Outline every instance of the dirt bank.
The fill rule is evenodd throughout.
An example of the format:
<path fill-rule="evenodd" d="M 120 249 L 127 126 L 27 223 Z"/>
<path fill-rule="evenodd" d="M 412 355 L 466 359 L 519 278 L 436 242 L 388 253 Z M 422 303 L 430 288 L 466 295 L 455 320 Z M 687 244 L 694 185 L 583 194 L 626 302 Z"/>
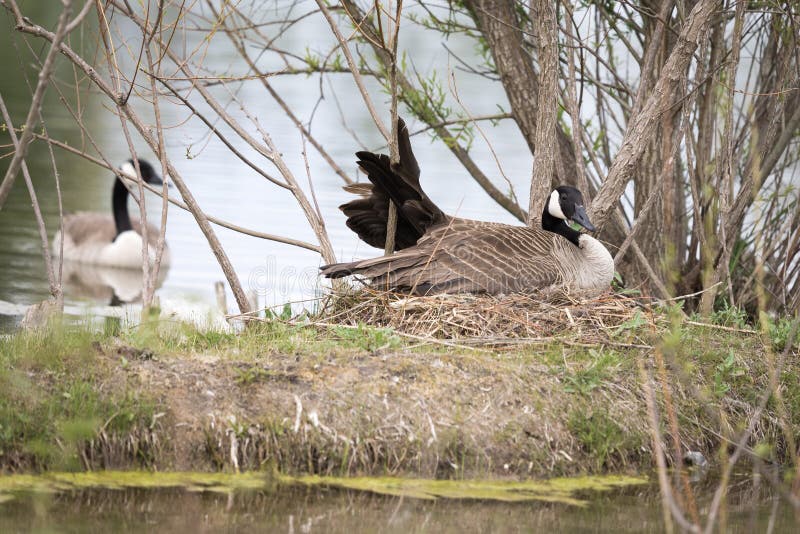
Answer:
<path fill-rule="evenodd" d="M 567 328 L 559 336 L 502 347 L 474 349 L 453 344 L 421 343 L 388 330 L 364 327 L 334 328 L 267 323 L 237 334 L 197 331 L 188 326 L 164 323 L 110 334 L 82 333 L 80 343 L 69 342 L 69 331 L 55 342 L 18 334 L 4 354 L 6 384 L 27 380 L 26 388 L 6 389 L 0 408 L 17 418 L 32 414 L 15 428 L 30 429 L 30 418 L 39 417 L 37 443 L 53 443 L 62 454 L 38 455 L 31 436 L 9 431 L 0 444 L 0 461 L 6 471 L 54 468 L 68 456 L 72 469 L 141 468 L 164 470 L 236 470 L 273 469 L 290 474 L 354 475 L 359 474 L 406 475 L 433 478 L 497 476 L 546 477 L 584 473 L 649 471 L 653 464 L 644 391 L 655 391 L 666 451 L 672 451 L 670 414 L 679 428 L 682 451 L 698 451 L 711 460 L 722 442 L 749 421 L 759 396 L 768 383 L 768 362 L 776 356 L 772 340 L 743 328 L 683 322 L 653 338 L 652 321 L 638 316 L 613 329 L 610 337 L 586 345 L 578 333 Z M 800 389 L 797 357 L 791 352 L 780 377 L 785 411 L 783 417 L 771 404 L 756 425 L 751 447 L 765 446 L 764 455 L 780 460 L 786 445 L 781 428 L 796 429 Z M 93 395 L 92 410 L 61 407 L 64 398 L 75 399 L 76 383 Z M 34 399 L 51 398 L 45 411 Z M 43 362 L 39 343 L 52 355 Z"/>

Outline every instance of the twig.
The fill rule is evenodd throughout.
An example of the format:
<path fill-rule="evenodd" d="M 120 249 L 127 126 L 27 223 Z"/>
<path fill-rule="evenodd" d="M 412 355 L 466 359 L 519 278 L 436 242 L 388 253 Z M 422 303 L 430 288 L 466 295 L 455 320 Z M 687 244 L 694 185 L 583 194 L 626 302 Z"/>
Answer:
<path fill-rule="evenodd" d="M 211 215 L 205 214 L 209 221 L 217 225 L 245 235 L 282 243 L 306 249 L 318 253 L 320 252 L 319 246 L 303 241 L 249 229 L 224 220 Z M 37 139 L 40 139 L 50 144 L 77 155 L 95 164 L 120 174 L 120 176 L 128 181 L 132 181 L 134 177 L 129 177 L 121 173 L 118 169 L 102 160 L 93 157 L 76 148 L 59 141 L 36 134 Z M 174 205 L 186 211 L 191 212 L 185 203 L 168 195 L 167 200 Z M 149 184 L 145 183 L 143 187 L 157 194 L 160 194 L 160 190 Z"/>
<path fill-rule="evenodd" d="M 387 142 L 391 142 L 391 135 L 385 126 L 373 104 L 371 99 L 363 83 L 362 77 L 357 65 L 354 60 L 347 41 L 342 35 L 337 26 L 324 0 L 316 0 L 316 2 L 329 24 L 334 35 L 338 41 L 350 68 L 353 78 L 374 121 L 381 134 Z"/>
<path fill-rule="evenodd" d="M 56 58 L 63 42 L 68 34 L 69 24 L 69 19 L 72 9 L 72 0 L 61 0 L 63 8 L 58 20 L 56 31 L 50 40 L 51 44 L 39 73 L 37 85 L 33 95 L 26 119 L 22 127 L 22 133 L 16 149 L 0 186 L 0 210 L 4 206 L 20 167 L 27 154 L 30 143 L 33 139 L 34 123 L 40 114 L 43 98 L 54 71 Z M 15 0 L 7 0 L 15 16 L 18 27 L 27 25 L 17 5 Z"/>
<path fill-rule="evenodd" d="M 390 75 L 391 107 L 390 111 L 392 136 L 389 141 L 390 162 L 395 165 L 399 164 L 400 158 L 398 144 L 398 115 L 397 54 L 401 16 L 403 4 L 402 0 L 397 0 L 397 5 L 393 30 L 390 43 L 388 47 L 391 51 L 390 59 L 391 63 Z M 396 231 L 398 222 L 398 208 L 394 201 L 389 199 L 384 255 L 389 255 L 394 252 L 395 246 Z M 377 16 L 380 21 L 380 13 L 378 12 Z"/>
<path fill-rule="evenodd" d="M 23 158 L 20 163 L 21 168 L 30 197 L 38 228 L 51 294 L 54 299 L 59 310 L 63 309 L 63 297 L 60 277 L 56 278 L 45 225 L 33 183 L 26 162 Z M 7 126 L 15 151 L 20 151 L 20 141 L 16 135 L 11 118 L 6 107 L 2 94 L 0 94 L 0 112 Z"/>

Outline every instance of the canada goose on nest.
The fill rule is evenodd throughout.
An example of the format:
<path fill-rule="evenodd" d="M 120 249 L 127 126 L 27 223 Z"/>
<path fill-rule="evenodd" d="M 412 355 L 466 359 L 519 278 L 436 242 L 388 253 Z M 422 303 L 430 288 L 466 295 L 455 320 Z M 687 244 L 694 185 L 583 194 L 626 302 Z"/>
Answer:
<path fill-rule="evenodd" d="M 128 210 L 127 203 L 129 191 L 117 175 L 112 192 L 112 214 L 93 212 L 79 212 L 64 217 L 62 231 L 57 232 L 53 240 L 53 251 L 57 256 L 60 252 L 60 244 L 62 232 L 64 236 L 63 255 L 65 260 L 105 266 L 127 268 L 142 268 L 142 245 L 141 224 L 139 220 L 131 221 Z M 139 158 L 139 167 L 143 181 L 153 185 L 162 185 L 162 180 L 151 165 Z M 154 262 L 159 229 L 150 223 L 148 229 L 148 254 L 150 264 Z M 137 176 L 132 159 L 121 165 L 120 171 L 129 176 Z M 165 246 L 161 262 L 162 266 L 168 266 L 170 261 L 169 248 Z"/>
<path fill-rule="evenodd" d="M 367 174 L 370 182 L 344 187 L 361 197 L 339 207 L 348 216 L 347 224 L 362 240 L 375 247 L 384 247 L 389 198 L 397 205 L 398 221 L 394 254 L 371 259 L 323 266 L 320 271 L 325 277 L 338 278 L 355 274 L 369 279 L 374 287 L 417 294 L 454 293 L 464 292 L 496 294 L 558 289 L 596 295 L 608 288 L 614 276 L 613 257 L 600 241 L 571 227 L 570 220 L 591 231 L 595 229 L 587 216 L 580 191 L 570 186 L 560 186 L 550 194 L 542 214 L 541 228 L 478 221 L 448 216 L 431 201 L 419 185 L 420 170 L 412 151 L 407 128 L 401 118 L 398 125 L 399 164 L 391 165 L 389 156 L 357 151 L 358 164 Z"/>

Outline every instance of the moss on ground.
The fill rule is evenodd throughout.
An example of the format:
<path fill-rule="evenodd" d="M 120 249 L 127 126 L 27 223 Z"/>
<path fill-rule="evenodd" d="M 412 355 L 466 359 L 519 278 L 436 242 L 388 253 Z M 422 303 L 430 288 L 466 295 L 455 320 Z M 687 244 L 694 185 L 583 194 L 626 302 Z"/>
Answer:
<path fill-rule="evenodd" d="M 652 390 L 657 391 L 664 435 L 671 409 L 679 424 L 683 446 L 713 458 L 724 437 L 745 426 L 769 380 L 770 365 L 786 337 L 785 326 L 760 336 L 725 315 L 718 326 L 700 325 L 665 313 L 659 330 L 638 314 L 615 328 L 608 344 L 584 346 L 577 333 L 565 331 L 564 336 L 492 350 L 421 343 L 385 328 L 294 325 L 279 321 L 260 323 L 237 333 L 199 330 L 190 325 L 157 319 L 131 328 L 50 325 L 46 329 L 7 336 L 0 347 L 0 465 L 4 471 L 148 468 L 183 470 L 271 470 L 294 475 L 404 475 L 460 479 L 488 476 L 533 477 L 648 470 L 652 467 L 651 446 L 640 368 L 653 377 Z M 795 352 L 790 352 L 780 376 L 783 406 L 780 411 L 773 400 L 756 428 L 751 444 L 766 457 L 782 461 L 787 444 L 780 424 L 796 434 L 800 421 L 800 371 Z M 666 408 L 654 347 L 662 353 L 673 405 Z"/>

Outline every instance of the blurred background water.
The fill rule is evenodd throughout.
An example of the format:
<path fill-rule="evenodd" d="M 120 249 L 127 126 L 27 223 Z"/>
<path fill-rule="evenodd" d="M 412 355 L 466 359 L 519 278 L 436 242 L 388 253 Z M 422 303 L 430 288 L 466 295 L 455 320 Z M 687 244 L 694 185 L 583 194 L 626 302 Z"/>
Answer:
<path fill-rule="evenodd" d="M 166 143 L 171 158 L 205 212 L 242 226 L 317 243 L 293 196 L 269 183 L 242 163 L 180 104 L 161 100 Z M 387 151 L 350 74 L 298 75 L 270 77 L 271 84 L 303 122 L 311 120 L 311 132 L 351 178 L 366 179 L 356 171 L 355 150 Z M 339 262 L 381 254 L 363 243 L 346 227 L 338 206 L 349 199 L 341 180 L 311 146 L 307 146 L 310 180 L 306 173 L 302 135 L 258 82 L 240 85 L 235 95 L 268 133 L 306 192 L 311 181 Z M 325 284 L 316 276 L 322 259 L 308 250 L 247 236 L 214 226 L 246 290 L 256 292 L 261 306 L 314 298 Z M 20 173 L 7 204 L 0 211 L 0 301 L 26 306 L 48 297 L 47 278 L 30 198 Z M 451 71 L 460 100 L 472 115 L 491 114 L 508 107 L 501 85 L 455 67 L 459 64 L 447 51 L 477 63 L 475 43 L 457 35 L 444 42 L 406 21 L 400 40 L 409 62 L 423 75 L 430 76 L 435 70 L 443 81 Z M 173 261 L 158 293 L 159 298 L 192 304 L 214 302 L 213 283 L 225 279 L 206 241 L 189 213 L 170 205 L 166 235 Z M 443 143 L 424 133 L 411 138 L 421 168 L 423 187 L 446 212 L 466 217 L 513 223 L 514 218 L 497 205 L 473 181 Z M 502 190 L 509 189 L 497 164 L 514 185 L 522 206 L 526 206 L 532 159 L 515 125 L 507 120 L 494 127 L 486 122 L 484 128 L 498 161 L 483 138 L 477 134 L 470 154 Z M 16 75 L 0 76 L 0 91 L 17 126 L 24 122 L 36 78 L 35 57 L 43 58 L 47 49 L 41 40 L 24 39 L 13 29 L 13 20 L 4 13 L 0 35 L 0 62 Z M 58 59 L 57 86 L 79 111 L 90 133 L 111 161 L 120 163 L 130 156 L 118 119 L 113 115 L 108 99 L 82 81 L 75 91 L 75 74 L 63 57 Z M 55 147 L 65 212 L 88 210 L 110 213 L 113 174 Z M 51 239 L 58 227 L 58 209 L 49 149 L 39 140 L 33 144 L 27 159 Z M 326 54 L 334 41 L 322 16 L 311 16 L 281 37 L 278 43 L 284 50 Z M 52 86 L 45 101 L 44 114 L 49 135 L 77 147 L 92 147 L 59 100 L 60 93 Z M 242 60 L 224 37 L 217 35 L 202 56 L 205 69 L 221 74 L 247 73 Z M 92 295 L 76 277 L 91 281 L 103 278 L 92 272 L 78 272 L 66 289 L 66 304 L 105 301 L 107 292 Z M 58 14 L 43 3 L 28 1 L 21 4 L 37 23 L 52 27 Z M 203 32 L 188 32 L 178 35 L 171 46 L 182 53 L 202 44 Z M 376 82 L 366 77 L 367 87 L 388 124 L 389 99 Z M 138 31 L 119 18 L 111 21 L 126 45 L 136 47 Z M 71 45 L 92 58 L 98 46 L 88 37 L 75 36 Z M 148 220 L 158 224 L 161 201 L 156 195 L 147 194 Z M 237 140 L 237 145 L 268 172 L 277 174 L 264 159 Z M 10 161 L 10 139 L 5 131 L 0 134 L 4 148 L 0 176 Z M 139 155 L 158 163 L 141 139 L 133 137 Z M 133 98 L 137 111 L 149 119 L 153 111 L 144 100 Z M 278 57 L 264 55 L 260 65 L 279 67 Z M 226 88 L 211 88 L 223 102 L 231 100 Z M 7 330 L 19 317 L 0 317 L 0 326 Z M 234 117 L 245 118 L 237 103 L 227 106 Z M 461 109 L 451 92 L 445 97 L 454 110 Z M 411 132 L 423 127 L 409 116 Z M 279 5 L 273 13 L 276 19 L 286 14 Z M 137 213 L 134 201 L 128 201 L 132 214 Z"/>

